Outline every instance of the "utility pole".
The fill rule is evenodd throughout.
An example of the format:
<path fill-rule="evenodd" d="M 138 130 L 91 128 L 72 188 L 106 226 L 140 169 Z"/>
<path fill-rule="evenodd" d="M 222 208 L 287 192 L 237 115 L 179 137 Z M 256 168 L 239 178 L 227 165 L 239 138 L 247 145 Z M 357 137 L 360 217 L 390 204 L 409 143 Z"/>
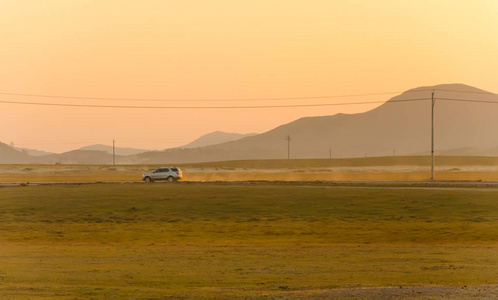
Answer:
<path fill-rule="evenodd" d="M 113 165 L 115 165 L 115 141 L 113 138 Z"/>
<path fill-rule="evenodd" d="M 431 175 L 430 180 L 434 180 L 434 111 L 435 101 L 434 94 L 434 90 L 432 91 L 431 104 L 431 149 Z"/>
<path fill-rule="evenodd" d="M 329 159 L 332 159 L 332 149 L 329 149 Z"/>
<path fill-rule="evenodd" d="M 396 149 L 393 149 L 393 155 L 395 158 L 396 154 Z"/>
<path fill-rule="evenodd" d="M 287 134 L 286 139 L 288 143 L 288 159 L 290 159 L 290 143 L 291 139 L 289 134 L 288 136 Z"/>

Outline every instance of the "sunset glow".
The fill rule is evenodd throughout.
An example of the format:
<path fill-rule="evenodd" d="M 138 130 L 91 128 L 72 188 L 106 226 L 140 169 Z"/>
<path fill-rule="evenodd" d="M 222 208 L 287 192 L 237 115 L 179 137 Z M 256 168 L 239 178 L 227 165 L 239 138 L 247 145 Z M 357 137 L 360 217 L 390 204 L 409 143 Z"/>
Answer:
<path fill-rule="evenodd" d="M 0 1 L 0 101 L 115 106 L 211 107 L 216 106 L 267 106 L 388 100 L 396 94 L 356 97 L 284 100 L 279 98 L 291 98 L 395 92 L 400 92 L 421 86 L 448 83 L 462 83 L 492 92 L 498 92 L 498 38 L 498 2 L 493 0 L 457 1 L 358 0 L 354 1 L 232 1 L 226 0 L 196 1 Z M 111 144 L 114 138 L 120 146 L 154 149 L 162 149 L 183 145 L 204 134 L 217 130 L 242 133 L 263 132 L 302 117 L 367 111 L 379 104 L 312 107 L 267 108 L 174 109 L 65 107 L 0 103 L 0 141 L 22 147 L 61 152 L 96 143 Z M 20 94 L 141 100 L 108 100 L 58 98 L 12 95 L 8 93 Z M 148 99 L 176 101 L 145 101 Z"/>

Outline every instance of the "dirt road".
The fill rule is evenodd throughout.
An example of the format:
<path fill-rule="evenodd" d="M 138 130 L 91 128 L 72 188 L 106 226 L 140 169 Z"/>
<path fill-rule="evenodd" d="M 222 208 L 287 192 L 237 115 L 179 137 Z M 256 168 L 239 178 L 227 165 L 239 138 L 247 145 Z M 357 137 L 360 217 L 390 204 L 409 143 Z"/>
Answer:
<path fill-rule="evenodd" d="M 182 181 L 174 183 L 162 182 L 149 183 L 154 185 L 161 184 L 180 184 L 184 185 L 191 184 L 205 184 L 228 185 L 274 185 L 307 186 L 328 186 L 361 187 L 385 187 L 416 188 L 498 188 L 498 181 Z M 24 182 L 0 183 L 0 187 L 12 187 L 35 186 L 58 185 L 83 185 L 106 184 L 146 184 L 141 181 L 97 181 L 95 182 L 35 182 L 37 183 Z"/>

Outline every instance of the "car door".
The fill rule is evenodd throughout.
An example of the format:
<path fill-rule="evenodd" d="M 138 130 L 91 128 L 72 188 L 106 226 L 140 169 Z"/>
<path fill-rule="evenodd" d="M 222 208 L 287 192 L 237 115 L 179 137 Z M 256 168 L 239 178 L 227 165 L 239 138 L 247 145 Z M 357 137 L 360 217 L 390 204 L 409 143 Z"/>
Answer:
<path fill-rule="evenodd" d="M 151 175 L 151 178 L 154 180 L 159 180 L 161 179 L 162 169 L 163 168 L 159 168 L 159 169 L 154 170 Z"/>
<path fill-rule="evenodd" d="M 159 174 L 159 178 L 157 179 L 163 180 L 167 179 L 167 178 L 169 174 L 169 169 L 167 168 L 162 168 L 159 170 L 161 170 Z"/>

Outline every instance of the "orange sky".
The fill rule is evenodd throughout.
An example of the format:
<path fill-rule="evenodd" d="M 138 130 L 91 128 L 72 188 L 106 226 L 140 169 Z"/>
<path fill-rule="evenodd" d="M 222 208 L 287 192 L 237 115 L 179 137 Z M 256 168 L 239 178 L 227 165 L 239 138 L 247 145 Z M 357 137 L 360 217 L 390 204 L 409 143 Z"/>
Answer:
<path fill-rule="evenodd" d="M 420 86 L 447 83 L 463 83 L 498 93 L 498 0 L 434 0 L 430 1 L 378 0 L 236 1 L 230 0 L 184 1 L 49 1 L 0 0 L 0 93 L 55 95 L 108 98 L 211 99 L 272 98 L 354 94 L 402 91 Z M 216 130 L 244 133 L 266 131 L 304 116 L 331 115 L 340 112 L 351 113 L 372 109 L 373 105 L 306 108 L 229 109 L 125 109 L 53 107 L 0 103 L 0 141 L 23 147 L 60 152 L 95 143 L 111 144 L 115 138 L 118 146 L 160 149 L 183 145 L 202 135 Z M 164 106 L 213 106 L 270 105 L 388 100 L 392 96 L 285 101 L 211 102 L 156 102 L 85 100 L 0 95 L 0 100 L 7 101 L 113 105 Z"/>

